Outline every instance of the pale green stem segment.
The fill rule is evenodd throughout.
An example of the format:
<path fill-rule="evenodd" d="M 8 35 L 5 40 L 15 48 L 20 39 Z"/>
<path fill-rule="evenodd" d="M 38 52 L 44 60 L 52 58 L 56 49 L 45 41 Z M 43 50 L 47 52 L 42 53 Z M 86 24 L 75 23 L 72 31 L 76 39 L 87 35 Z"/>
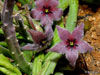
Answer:
<path fill-rule="evenodd" d="M 69 4 L 69 0 L 59 0 L 59 5 L 57 6 L 63 10 L 63 11 L 67 8 Z"/>
<path fill-rule="evenodd" d="M 77 21 L 78 8 L 78 0 L 69 0 L 70 3 L 68 17 L 66 23 L 66 29 L 70 31 L 71 33 L 73 31 L 76 25 Z"/>

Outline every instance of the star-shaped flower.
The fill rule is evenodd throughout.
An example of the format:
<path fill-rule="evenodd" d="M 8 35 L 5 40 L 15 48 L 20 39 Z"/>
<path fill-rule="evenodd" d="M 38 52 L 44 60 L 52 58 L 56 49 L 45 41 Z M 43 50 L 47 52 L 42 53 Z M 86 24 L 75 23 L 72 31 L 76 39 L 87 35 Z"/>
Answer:
<path fill-rule="evenodd" d="M 51 41 L 53 37 L 53 31 L 50 25 L 46 25 L 45 28 L 45 32 L 41 32 L 36 30 L 30 29 L 28 31 L 30 34 L 34 42 L 33 44 L 28 44 L 22 47 L 22 50 L 33 50 L 40 51 L 44 49 L 49 45 L 50 45 Z"/>
<path fill-rule="evenodd" d="M 60 16 L 61 17 L 63 12 L 62 11 L 60 8 L 57 8 L 59 2 L 57 1 L 59 0 L 37 0 L 36 2 L 35 0 L 36 8 L 31 11 L 31 16 L 37 20 L 41 20 L 41 24 L 44 25 L 50 24 L 51 26 L 53 24 L 53 20 L 57 20 L 56 21 L 60 20 Z"/>
<path fill-rule="evenodd" d="M 77 26 L 73 32 L 71 34 L 69 31 L 62 28 L 58 26 L 56 27 L 58 31 L 59 36 L 61 40 L 61 42 L 57 44 L 52 48 L 51 47 L 50 51 L 57 52 L 63 54 L 65 54 L 66 57 L 69 61 L 72 66 L 75 66 L 76 62 L 76 61 L 78 58 L 78 54 L 80 53 L 84 53 L 88 51 L 91 51 L 92 49 L 92 48 L 87 42 L 82 40 L 82 39 L 84 32 L 84 24 L 80 24 L 82 25 Z"/>

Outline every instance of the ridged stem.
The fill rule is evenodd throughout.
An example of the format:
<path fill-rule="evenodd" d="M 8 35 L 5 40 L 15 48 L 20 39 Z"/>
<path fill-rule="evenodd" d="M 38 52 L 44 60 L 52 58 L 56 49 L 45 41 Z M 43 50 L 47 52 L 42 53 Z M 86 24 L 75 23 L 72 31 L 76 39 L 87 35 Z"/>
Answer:
<path fill-rule="evenodd" d="M 24 24 L 23 20 L 20 15 L 21 14 L 16 14 L 15 16 L 15 20 L 16 22 L 19 26 L 19 32 L 23 37 L 24 39 L 28 40 L 28 34 L 26 30 L 26 28 Z M 23 32 L 24 32 L 24 33 L 23 34 Z"/>
<path fill-rule="evenodd" d="M 13 24 L 13 18 L 12 14 L 15 1 L 16 0 L 5 0 L 3 9 L 2 13 L 1 17 L 2 16 L 1 18 L 3 23 L 2 29 L 3 29 L 6 40 L 7 43 L 11 54 L 13 59 L 14 59 L 17 64 L 17 66 L 19 66 L 21 70 L 27 74 L 30 74 L 31 72 L 31 68 L 29 64 L 28 65 L 28 61 L 27 63 L 23 56 L 23 54 L 20 49 L 20 47 L 18 43 L 18 40 L 16 39 L 15 28 Z"/>

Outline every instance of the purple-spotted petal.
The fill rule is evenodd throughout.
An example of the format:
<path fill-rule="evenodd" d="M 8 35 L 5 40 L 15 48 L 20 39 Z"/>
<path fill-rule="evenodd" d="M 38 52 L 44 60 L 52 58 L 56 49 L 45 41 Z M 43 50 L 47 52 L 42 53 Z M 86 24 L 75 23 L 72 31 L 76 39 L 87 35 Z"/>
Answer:
<path fill-rule="evenodd" d="M 78 42 L 79 46 L 78 44 L 78 49 L 77 50 L 81 53 L 85 53 L 85 52 L 89 51 L 89 52 L 93 50 L 93 49 L 87 42 L 83 41 L 80 41 Z"/>
<path fill-rule="evenodd" d="M 42 13 L 41 15 L 42 11 L 38 9 L 32 9 L 31 14 L 32 18 L 35 18 L 36 20 L 40 20 L 42 15 Z"/>
<path fill-rule="evenodd" d="M 84 24 L 82 23 L 81 25 L 77 26 L 73 32 L 72 31 L 72 35 L 75 39 L 79 40 L 82 39 L 82 38 L 84 34 Z"/>
<path fill-rule="evenodd" d="M 66 46 L 64 42 L 59 42 L 61 43 L 56 44 L 54 47 L 49 50 L 50 51 L 51 51 L 63 54 L 66 52 Z"/>
<path fill-rule="evenodd" d="M 45 34 L 47 38 L 48 42 L 49 41 L 53 38 L 53 30 L 51 25 L 45 25 Z"/>
<path fill-rule="evenodd" d="M 70 63 L 73 67 L 74 65 L 75 67 L 76 61 L 78 58 L 78 51 L 76 50 L 67 50 L 66 55 L 65 53 L 66 58 Z"/>
<path fill-rule="evenodd" d="M 58 21 L 59 20 L 60 20 L 63 13 L 63 11 L 59 8 L 60 9 L 57 8 L 53 10 L 53 16 L 54 20 Z"/>
<path fill-rule="evenodd" d="M 29 31 L 28 29 L 28 31 L 32 37 L 33 41 L 38 44 L 42 43 L 40 42 L 42 41 L 46 38 L 45 34 L 41 32 L 30 29 Z"/>
<path fill-rule="evenodd" d="M 68 38 L 69 40 L 70 35 L 71 35 L 69 31 L 62 28 L 58 26 L 56 26 L 56 27 L 58 31 L 59 36 L 61 40 L 66 41 Z"/>

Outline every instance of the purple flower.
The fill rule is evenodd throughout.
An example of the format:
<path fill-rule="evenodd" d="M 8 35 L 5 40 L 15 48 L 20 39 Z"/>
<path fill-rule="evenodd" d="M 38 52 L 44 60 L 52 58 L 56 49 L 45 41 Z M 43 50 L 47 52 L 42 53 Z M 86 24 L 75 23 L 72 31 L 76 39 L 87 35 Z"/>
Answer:
<path fill-rule="evenodd" d="M 57 20 L 56 21 L 60 20 L 60 16 L 61 17 L 63 12 L 62 11 L 60 8 L 57 8 L 58 4 L 58 0 L 38 0 L 34 3 L 36 4 L 36 8 L 31 11 L 31 16 L 37 20 L 41 20 L 41 24 L 44 25 L 51 24 L 52 25 L 53 24 L 53 20 Z"/>
<path fill-rule="evenodd" d="M 36 30 L 30 29 L 28 31 L 30 34 L 34 42 L 33 44 L 28 44 L 22 47 L 22 50 L 35 50 L 40 51 L 45 49 L 45 47 L 46 49 L 48 45 L 49 46 L 53 37 L 53 31 L 51 26 L 50 25 L 46 25 L 45 28 L 45 33 L 41 32 Z"/>
<path fill-rule="evenodd" d="M 50 51 L 57 52 L 63 54 L 65 54 L 66 57 L 69 61 L 72 66 L 75 66 L 76 62 L 76 61 L 78 58 L 78 53 L 84 53 L 88 51 L 91 51 L 92 49 L 92 47 L 85 41 L 81 40 L 83 36 L 84 32 L 83 28 L 84 30 L 84 24 L 80 24 L 82 25 L 76 27 L 74 31 L 71 33 L 69 31 L 59 27 L 58 25 L 57 27 L 58 33 L 61 40 L 61 42 L 56 45 L 52 48 L 51 47 Z"/>

